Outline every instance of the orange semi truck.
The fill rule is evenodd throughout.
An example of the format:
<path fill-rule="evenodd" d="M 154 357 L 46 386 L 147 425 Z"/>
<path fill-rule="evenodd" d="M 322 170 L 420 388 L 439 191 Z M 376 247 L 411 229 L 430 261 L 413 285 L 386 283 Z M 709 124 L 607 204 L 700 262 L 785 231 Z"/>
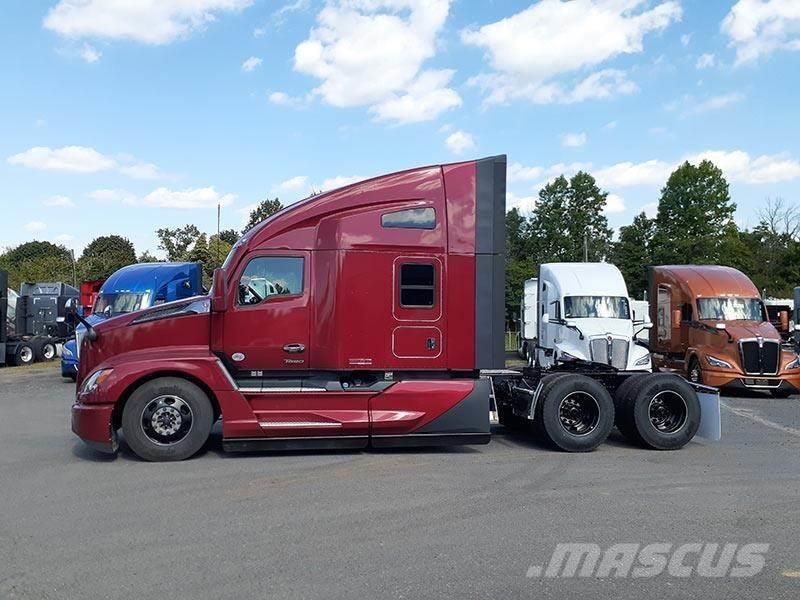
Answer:
<path fill-rule="evenodd" d="M 748 277 L 736 269 L 720 266 L 673 265 L 648 268 L 651 319 L 655 325 L 650 332 L 650 345 L 654 368 L 683 375 L 693 382 L 718 387 L 755 389 L 769 392 L 776 397 L 784 397 L 800 392 L 800 358 L 795 350 L 783 344 L 779 333 L 769 320 L 765 306 L 756 287 Z"/>

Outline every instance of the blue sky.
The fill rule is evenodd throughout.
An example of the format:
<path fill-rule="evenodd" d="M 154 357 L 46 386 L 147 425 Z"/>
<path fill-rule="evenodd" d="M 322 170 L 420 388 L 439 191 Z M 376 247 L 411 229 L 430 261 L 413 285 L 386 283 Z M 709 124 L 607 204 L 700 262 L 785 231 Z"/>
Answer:
<path fill-rule="evenodd" d="M 800 190 L 800 121 L 796 102 L 800 86 L 800 3 L 795 0 L 572 0 L 469 2 L 465 0 L 32 0 L 5 4 L 0 25 L 0 182 L 0 248 L 36 238 L 57 241 L 79 251 L 95 236 L 112 232 L 130 237 L 138 250 L 156 250 L 155 228 L 190 223 L 215 231 L 216 203 L 223 202 L 223 227 L 240 227 L 249 205 L 277 195 L 286 203 L 355 179 L 415 166 L 506 153 L 509 157 L 509 205 L 529 210 L 540 186 L 558 173 L 589 169 L 611 195 L 607 215 L 614 228 L 628 223 L 641 209 L 652 211 L 668 172 L 682 159 L 710 156 L 728 175 L 740 225 L 753 225 L 766 197 L 797 201 Z"/>

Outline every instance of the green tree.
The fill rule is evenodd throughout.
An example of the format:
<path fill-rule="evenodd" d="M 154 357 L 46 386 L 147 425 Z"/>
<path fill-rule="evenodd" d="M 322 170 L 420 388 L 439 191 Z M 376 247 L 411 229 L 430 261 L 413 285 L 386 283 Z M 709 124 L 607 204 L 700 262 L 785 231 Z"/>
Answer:
<path fill-rule="evenodd" d="M 659 264 L 719 264 L 724 262 L 726 245 L 731 239 L 734 213 L 736 208 L 730 197 L 728 184 L 719 168 L 708 160 L 704 160 L 697 166 L 685 162 L 672 173 L 661 193 L 653 242 L 653 260 Z"/>
<path fill-rule="evenodd" d="M 627 284 L 629 293 L 632 298 L 642 298 L 647 286 L 646 266 L 653 264 L 652 251 L 652 243 L 655 230 L 655 222 L 643 212 L 636 216 L 630 225 L 620 227 L 618 239 L 613 247 L 612 262 L 620 269 Z"/>
<path fill-rule="evenodd" d="M 534 264 L 527 251 L 528 241 L 528 220 L 515 208 L 506 213 L 506 267 L 505 290 L 506 318 L 508 322 L 514 322 L 518 313 L 524 281 L 534 276 Z"/>
<path fill-rule="evenodd" d="M 6 270 L 9 274 L 9 286 L 13 289 L 18 290 L 22 282 L 60 281 L 71 283 L 77 283 L 73 277 L 75 271 L 71 252 L 62 245 L 56 245 L 46 241 L 31 241 L 9 249 L 0 256 L 0 269 Z"/>
<path fill-rule="evenodd" d="M 231 245 L 235 244 L 239 240 L 240 234 L 234 229 L 228 229 L 220 231 L 219 235 L 220 239 Z"/>
<path fill-rule="evenodd" d="M 91 241 L 83 251 L 78 262 L 78 267 L 83 280 L 94 280 L 106 278 L 120 268 L 137 262 L 133 244 L 127 238 L 117 235 L 99 236 Z"/>
<path fill-rule="evenodd" d="M 189 252 L 200 235 L 200 230 L 194 225 L 188 224 L 184 226 L 176 228 L 159 228 L 156 233 L 160 242 L 158 247 L 166 252 L 168 261 L 175 261 L 179 262 L 189 260 Z"/>
<path fill-rule="evenodd" d="M 529 241 L 530 253 L 538 264 L 548 262 L 570 262 L 583 261 L 586 257 L 590 262 L 604 260 L 609 256 L 612 245 L 612 231 L 603 212 L 608 194 L 600 190 L 591 174 L 579 172 L 568 180 L 562 175 L 544 187 L 539 193 L 539 199 L 533 212 L 530 224 Z"/>
<path fill-rule="evenodd" d="M 208 263 L 209 257 L 209 251 L 208 240 L 205 233 L 200 233 L 200 234 L 195 241 L 191 249 L 187 253 L 187 260 L 191 262 L 201 262 L 204 264 Z"/>
<path fill-rule="evenodd" d="M 155 256 L 148 251 L 144 250 L 140 255 L 137 260 L 138 263 L 147 263 L 162 262 Z"/>
<path fill-rule="evenodd" d="M 273 200 L 268 199 L 264 200 L 257 205 L 256 208 L 251 211 L 248 222 L 242 232 L 245 233 L 257 224 L 274 214 L 283 208 L 282 204 L 278 198 L 272 199 Z"/>

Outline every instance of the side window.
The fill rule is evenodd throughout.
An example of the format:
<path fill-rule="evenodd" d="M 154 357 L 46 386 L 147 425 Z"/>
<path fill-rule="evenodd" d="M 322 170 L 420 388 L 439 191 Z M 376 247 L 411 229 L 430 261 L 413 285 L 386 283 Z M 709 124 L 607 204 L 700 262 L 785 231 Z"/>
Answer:
<path fill-rule="evenodd" d="M 238 289 L 238 305 L 255 305 L 274 296 L 303 294 L 303 285 L 304 259 L 299 257 L 270 256 L 253 258 L 247 265 L 239 280 Z"/>
<path fill-rule="evenodd" d="M 552 307 L 551 316 L 553 320 L 557 322 L 561 320 L 561 315 L 560 302 L 556 300 L 550 303 Z"/>
<path fill-rule="evenodd" d="M 681 318 L 682 322 L 691 322 L 693 314 L 692 305 L 689 303 L 684 303 L 681 307 Z"/>
<path fill-rule="evenodd" d="M 660 341 L 669 341 L 671 338 L 671 329 L 672 325 L 671 320 L 671 294 L 669 289 L 659 286 L 657 298 L 657 336 Z"/>
<path fill-rule="evenodd" d="M 424 229 L 435 229 L 435 210 L 432 208 L 416 208 L 386 213 L 381 216 L 381 226 L 389 228 Z"/>
<path fill-rule="evenodd" d="M 435 304 L 435 268 L 433 264 L 411 263 L 405 263 L 400 266 L 400 280 L 399 284 L 400 306 L 406 308 L 432 308 Z"/>

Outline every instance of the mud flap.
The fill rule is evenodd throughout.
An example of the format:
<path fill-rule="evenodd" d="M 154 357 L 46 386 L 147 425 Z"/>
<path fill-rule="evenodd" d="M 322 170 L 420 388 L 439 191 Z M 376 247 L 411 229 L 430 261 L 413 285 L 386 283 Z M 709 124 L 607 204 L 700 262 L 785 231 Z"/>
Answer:
<path fill-rule="evenodd" d="M 719 441 L 721 438 L 721 413 L 719 392 L 717 389 L 704 386 L 695 388 L 696 390 L 701 410 L 701 415 L 700 424 L 696 435 L 710 441 Z"/>

